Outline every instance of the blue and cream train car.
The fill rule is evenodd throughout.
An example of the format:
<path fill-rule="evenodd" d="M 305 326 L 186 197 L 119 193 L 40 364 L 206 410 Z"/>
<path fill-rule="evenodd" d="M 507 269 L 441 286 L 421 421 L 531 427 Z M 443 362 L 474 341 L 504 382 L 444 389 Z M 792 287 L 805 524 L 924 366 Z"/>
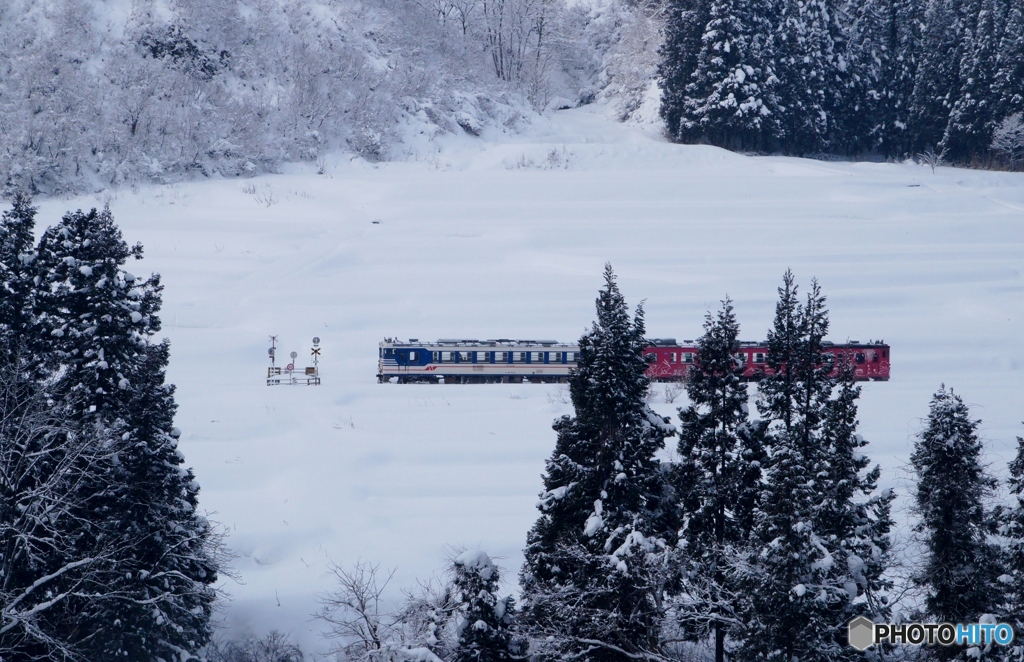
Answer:
<path fill-rule="evenodd" d="M 392 338 L 379 343 L 378 381 L 404 383 L 424 382 L 433 383 L 519 383 L 523 382 L 546 383 L 567 381 L 570 369 L 575 368 L 579 353 L 579 345 L 559 343 L 555 341 L 498 339 L 494 340 L 442 339 L 435 342 L 421 342 L 414 338 L 405 343 Z"/>

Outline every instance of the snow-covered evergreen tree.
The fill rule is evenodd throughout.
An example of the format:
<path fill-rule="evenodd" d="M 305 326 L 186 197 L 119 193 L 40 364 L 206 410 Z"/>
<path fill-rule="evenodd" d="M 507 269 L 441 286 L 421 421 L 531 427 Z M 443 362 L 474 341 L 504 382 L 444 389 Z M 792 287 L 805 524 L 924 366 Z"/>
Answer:
<path fill-rule="evenodd" d="M 11 209 L 4 211 L 0 219 L 0 352 L 10 352 L 15 350 L 14 346 L 29 339 L 31 322 L 33 285 L 34 231 L 36 208 L 32 206 L 30 197 L 19 191 L 13 197 Z"/>
<path fill-rule="evenodd" d="M 868 463 L 860 454 L 864 442 L 855 436 L 857 391 L 848 372 L 840 387 L 830 373 L 833 367 L 821 348 L 829 323 L 824 299 L 816 282 L 801 306 L 791 272 L 785 273 L 773 329 L 768 333 L 768 373 L 759 386 L 758 408 L 770 425 L 765 439 L 766 463 L 763 492 L 754 515 L 752 546 L 741 563 L 741 577 L 746 595 L 741 636 L 745 644 L 735 654 L 741 660 L 849 660 L 857 655 L 842 639 L 847 621 L 858 614 L 882 615 L 884 584 L 880 578 L 887 559 L 890 493 L 874 496 L 877 470 L 862 474 Z"/>
<path fill-rule="evenodd" d="M 704 30 L 694 72 L 685 93 L 684 109 L 678 138 L 691 142 L 705 142 L 734 149 L 763 150 L 773 149 L 778 135 L 777 124 L 779 120 L 775 89 L 777 82 L 772 59 L 771 12 L 766 10 L 774 4 L 765 0 L 715 0 L 709 3 L 709 20 Z"/>
<path fill-rule="evenodd" d="M 809 363 L 805 358 L 816 349 L 820 358 L 820 343 L 827 328 L 820 316 L 823 302 L 810 301 L 815 308 L 806 312 L 800 303 L 794 277 L 787 271 L 780 289 L 773 328 L 769 331 L 767 365 L 770 372 L 759 384 L 758 409 L 770 425 L 765 441 L 767 458 L 764 489 L 755 513 L 755 527 L 742 578 L 746 596 L 742 635 L 745 645 L 736 652 L 740 660 L 828 659 L 836 654 L 815 632 L 819 628 L 829 629 L 825 608 L 830 598 L 826 584 L 828 552 L 814 528 L 814 507 L 818 500 L 814 480 L 820 451 L 813 443 L 824 415 L 820 406 L 830 389 L 825 383 L 828 367 L 821 364 L 819 357 Z M 809 328 L 810 317 L 816 328 Z"/>
<path fill-rule="evenodd" d="M 843 122 L 848 104 L 854 103 L 846 57 L 845 26 L 840 23 L 840 12 L 833 0 L 785 0 L 782 18 L 775 44 L 776 74 L 780 81 L 778 88 L 779 104 L 785 108 L 782 121 L 784 132 L 782 141 L 785 151 L 798 154 L 828 151 L 841 154 L 848 146 Z"/>
<path fill-rule="evenodd" d="M 982 464 L 982 443 L 976 434 L 980 421 L 971 419 L 969 409 L 958 395 L 943 385 L 933 396 L 924 429 L 917 436 L 911 461 L 917 475 L 915 501 L 920 520 L 915 529 L 924 536 L 925 555 L 922 569 L 915 579 L 926 591 L 925 606 L 928 616 L 940 622 L 977 622 L 981 615 L 995 613 L 1000 603 L 999 566 L 997 552 L 989 540 L 987 529 L 991 515 L 984 502 L 996 487 L 996 480 L 987 474 Z M 956 656 L 958 648 L 938 649 L 937 654 L 947 657 Z"/>
<path fill-rule="evenodd" d="M 848 118 L 857 146 L 862 149 L 878 150 L 888 156 L 906 155 L 909 150 L 909 101 L 913 90 L 919 47 L 920 0 L 851 0 L 847 5 L 847 14 L 851 19 L 849 61 L 857 79 L 856 87 L 863 109 L 859 117 Z"/>
<path fill-rule="evenodd" d="M 665 38 L 660 51 L 661 59 L 658 70 L 658 81 L 662 91 L 662 98 L 659 112 L 665 123 L 667 133 L 674 140 L 682 139 L 681 133 L 683 117 L 686 110 L 687 89 L 698 66 L 698 55 L 702 49 L 702 38 L 709 20 L 708 4 L 702 0 L 665 0 Z"/>
<path fill-rule="evenodd" d="M 1017 456 L 1010 462 L 1008 483 L 1013 501 L 1010 507 L 1004 511 L 1001 532 L 1007 541 L 1002 558 L 1004 574 L 998 578 L 1004 589 L 1005 606 L 1003 620 L 1011 623 L 1015 631 L 1014 645 L 1004 657 L 1009 661 L 1019 662 L 1024 659 L 1024 438 L 1017 437 Z"/>
<path fill-rule="evenodd" d="M 64 369 L 61 379 L 65 389 L 76 397 L 78 402 L 97 416 L 113 421 L 121 414 L 130 395 L 133 373 L 140 357 L 146 353 L 146 340 L 161 328 L 156 312 L 159 307 L 159 276 L 142 281 L 122 268 L 129 257 L 142 258 L 141 244 L 130 248 L 123 240 L 109 210 L 87 212 L 78 211 L 65 214 L 60 223 L 46 230 L 39 242 L 36 269 L 40 282 L 35 300 L 36 333 L 47 341 L 41 351 Z"/>
<path fill-rule="evenodd" d="M 511 596 L 499 597 L 498 593 L 500 578 L 499 571 L 487 554 L 479 550 L 464 552 L 453 559 L 451 568 L 454 599 L 458 603 L 459 619 L 457 626 L 457 641 L 451 662 L 509 662 L 513 657 L 511 651 L 512 642 L 511 629 L 514 607 Z"/>
<path fill-rule="evenodd" d="M 117 588 L 119 599 L 90 601 L 82 606 L 81 620 L 89 629 L 106 634 L 90 646 L 97 659 L 115 659 L 119 655 L 134 658 L 172 656 L 182 651 L 193 653 L 205 646 L 213 632 L 210 623 L 215 595 L 211 585 L 217 580 L 218 566 L 215 532 L 197 510 L 199 488 L 192 471 L 184 466 L 184 458 L 176 448 L 180 432 L 172 426 L 176 408 L 173 386 L 164 383 L 170 345 L 166 342 L 147 344 L 132 372 L 132 384 L 117 428 L 123 443 L 118 463 L 108 477 L 109 483 L 104 497 L 91 505 L 96 516 L 104 518 L 103 527 L 109 531 L 117 531 L 124 541 L 134 543 L 119 557 L 108 578 L 109 586 Z"/>
<path fill-rule="evenodd" d="M 680 540 L 684 596 L 675 607 L 687 634 L 703 639 L 709 635 L 713 637 L 716 662 L 724 661 L 727 634 L 737 619 L 740 589 L 732 563 L 749 541 L 764 457 L 761 446 L 762 424 L 748 422 L 747 387 L 742 380 L 744 365 L 737 360 L 739 327 L 731 302 L 727 297 L 716 317 L 706 316 L 703 335 L 698 341 L 698 353 L 686 385 L 690 406 L 681 410 L 676 487 L 682 506 Z"/>
<path fill-rule="evenodd" d="M 962 58 L 960 65 L 960 83 L 956 92 L 942 140 L 942 145 L 948 152 L 950 158 L 959 162 L 966 162 L 984 155 L 989 148 L 994 130 L 1000 118 L 996 115 L 1000 106 L 995 87 L 995 76 L 997 72 L 997 54 L 1000 39 L 1001 3 L 996 0 L 977 0 L 976 3 L 964 3 L 973 7 L 976 11 L 964 17 L 963 22 L 968 24 L 964 32 Z"/>
<path fill-rule="evenodd" d="M 605 266 L 605 285 L 597 300 L 597 321 L 580 340 L 580 357 L 569 383 L 575 417 L 563 417 L 553 425 L 558 435 L 554 451 L 547 463 L 539 506 L 541 516 L 529 532 L 521 578 L 524 619 L 546 653 L 559 660 L 585 656 L 594 660 L 623 660 L 657 649 L 661 611 L 661 575 L 668 540 L 674 537 L 673 511 L 657 453 L 674 430 L 667 420 L 654 413 L 644 400 L 649 386 L 642 352 L 645 346 L 642 308 L 632 320 L 609 264 Z"/>
<path fill-rule="evenodd" d="M 1002 119 L 1024 111 L 1024 0 L 1008 0 L 1005 22 L 996 57 L 996 67 L 994 87 L 999 106 L 995 113 L 998 118 Z"/>
<path fill-rule="evenodd" d="M 673 0 L 667 4 L 666 39 L 661 51 L 660 82 L 663 92 L 661 110 L 669 135 L 678 141 L 710 143 L 733 149 L 764 151 L 775 148 L 780 117 L 777 110 L 773 56 L 773 25 L 778 16 L 778 0 L 715 0 L 711 2 L 695 2 L 691 0 Z"/>
<path fill-rule="evenodd" d="M 960 65 L 963 59 L 963 43 L 958 0 L 929 0 L 924 15 L 921 42 L 921 52 L 914 89 L 911 99 L 911 125 L 914 136 L 913 149 L 920 151 L 936 148 L 943 138 L 953 104 L 960 86 Z"/>
<path fill-rule="evenodd" d="M 839 625 L 834 631 L 838 636 L 843 625 L 856 616 L 863 615 L 873 618 L 889 615 L 889 602 L 887 592 L 892 582 L 883 575 L 889 569 L 891 544 L 890 532 L 892 528 L 891 505 L 896 496 L 891 489 L 877 490 L 882 469 L 877 465 L 871 467 L 870 459 L 863 451 L 869 444 L 858 432 L 858 400 L 861 390 L 854 380 L 853 357 L 848 357 L 839 367 L 832 399 L 828 404 L 821 435 L 824 460 L 817 475 L 819 499 L 816 509 L 815 528 L 830 549 L 835 562 L 839 563 L 840 580 L 851 599 L 837 601 L 833 622 Z M 844 569 L 848 574 L 842 577 Z"/>
<path fill-rule="evenodd" d="M 98 490 L 79 515 L 81 545 L 99 546 L 112 536 L 124 542 L 121 554 L 108 562 L 103 582 L 117 596 L 69 600 L 68 622 L 95 635 L 88 640 L 88 657 L 95 660 L 169 658 L 198 651 L 210 639 L 209 623 L 218 564 L 214 548 L 216 537 L 205 520 L 196 511 L 198 487 L 176 448 L 177 430 L 172 426 L 175 409 L 172 386 L 164 384 L 169 344 L 149 340 L 159 328 L 159 276 L 141 280 L 122 269 L 129 256 L 141 257 L 141 246 L 128 248 L 108 209 L 66 214 L 61 223 L 48 229 L 40 239 L 36 269 L 40 283 L 35 300 L 35 329 L 42 341 L 40 347 L 56 380 L 55 392 L 75 406 L 81 430 L 106 430 L 122 439 L 117 461 L 89 480 Z"/>

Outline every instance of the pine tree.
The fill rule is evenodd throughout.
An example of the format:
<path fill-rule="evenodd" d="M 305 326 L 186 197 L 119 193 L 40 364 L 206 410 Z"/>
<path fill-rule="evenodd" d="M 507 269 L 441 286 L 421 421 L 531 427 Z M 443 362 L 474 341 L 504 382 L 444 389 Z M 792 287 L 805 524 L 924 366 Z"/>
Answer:
<path fill-rule="evenodd" d="M 1005 25 L 997 52 L 994 91 L 999 106 L 994 113 L 999 121 L 1018 113 L 1024 111 L 1024 0 L 1008 0 Z"/>
<path fill-rule="evenodd" d="M 999 14 L 998 3 L 994 0 L 978 0 L 976 14 L 965 16 L 963 21 L 971 23 L 965 34 L 962 55 L 960 85 L 950 111 L 949 118 L 942 141 L 952 160 L 966 162 L 986 154 L 992 139 L 993 130 L 1001 118 L 996 115 L 1000 105 L 994 89 L 995 82 L 997 51 L 999 43 Z"/>
<path fill-rule="evenodd" d="M 958 8 L 960 0 L 929 0 L 924 15 L 920 59 L 911 100 L 910 114 L 913 137 L 912 148 L 916 151 L 936 149 L 944 136 L 950 113 L 960 87 L 960 65 L 963 59 L 963 41 Z"/>
<path fill-rule="evenodd" d="M 33 285 L 34 237 L 33 233 L 37 209 L 31 205 L 30 197 L 18 191 L 13 197 L 11 209 L 4 212 L 0 218 L 0 351 L 11 352 L 16 351 L 15 345 L 21 344 L 30 337 Z"/>
<path fill-rule="evenodd" d="M 66 213 L 60 224 L 47 230 L 40 241 L 36 268 L 40 283 L 35 302 L 35 322 L 40 346 L 57 378 L 55 393 L 76 406 L 80 429 L 105 430 L 120 437 L 124 447 L 104 474 L 91 478 L 97 492 L 79 515 L 81 545 L 98 545 L 113 536 L 124 542 L 121 555 L 109 562 L 104 582 L 118 597 L 72 600 L 68 618 L 73 627 L 94 633 L 87 645 L 90 660 L 171 658 L 200 650 L 210 638 L 209 621 L 214 594 L 210 586 L 217 578 L 216 536 L 196 510 L 198 487 L 176 448 L 173 387 L 165 384 L 169 345 L 149 340 L 159 328 L 160 285 L 157 275 L 143 281 L 122 269 L 129 256 L 141 257 L 141 245 L 129 249 L 108 210 Z"/>
<path fill-rule="evenodd" d="M 915 529 L 923 534 L 926 553 L 922 571 L 915 579 L 926 590 L 925 605 L 928 615 L 940 622 L 976 622 L 983 614 L 994 613 L 1000 602 L 998 559 L 986 530 L 991 513 L 985 508 L 985 500 L 997 485 L 995 479 L 987 475 L 981 463 L 982 444 L 976 432 L 981 421 L 971 420 L 969 410 L 960 397 L 943 385 L 933 396 L 925 428 L 918 434 L 911 460 L 917 475 L 915 500 L 920 519 Z M 957 655 L 957 648 L 941 648 L 936 650 L 937 655 L 947 658 Z"/>
<path fill-rule="evenodd" d="M 799 375 L 797 371 L 797 359 L 801 342 L 800 317 L 800 305 L 798 297 L 798 287 L 791 271 L 787 270 L 783 277 L 783 285 L 779 290 L 779 299 L 777 303 L 773 328 L 767 334 L 767 350 L 766 363 L 769 373 L 762 378 L 758 386 L 758 409 L 766 420 L 776 421 L 788 430 L 795 426 L 796 407 L 799 385 Z"/>
<path fill-rule="evenodd" d="M 1014 645 L 1007 653 L 1004 660 L 1018 662 L 1024 659 L 1024 438 L 1017 437 L 1017 455 L 1009 465 L 1008 485 L 1014 502 L 1010 508 L 1004 511 L 1001 532 L 1008 542 L 1003 551 L 1002 565 L 1005 572 L 998 579 L 1005 588 L 1005 599 L 1004 620 L 1009 621 L 1015 630 Z"/>
<path fill-rule="evenodd" d="M 642 308 L 631 320 L 609 264 L 605 266 L 605 285 L 597 300 L 597 321 L 580 340 L 580 358 L 568 384 L 576 416 L 556 420 L 556 448 L 547 463 L 539 508 L 542 514 L 529 533 L 521 577 L 525 621 L 553 657 L 568 659 L 585 654 L 592 660 L 621 660 L 658 648 L 661 595 L 659 575 L 668 540 L 675 530 L 661 465 L 655 456 L 675 429 L 648 407 L 644 399 L 649 386 L 642 352 L 645 346 Z"/>
<path fill-rule="evenodd" d="M 785 108 L 783 121 L 784 131 L 783 144 L 786 152 L 801 154 L 829 151 L 841 154 L 847 147 L 843 123 L 845 108 L 851 95 L 845 51 L 846 39 L 843 26 L 839 22 L 839 12 L 832 0 L 786 0 L 776 43 L 777 76 L 781 82 L 779 86 L 779 103 Z"/>
<path fill-rule="evenodd" d="M 816 406 L 827 390 L 822 381 L 824 365 L 807 359 L 817 344 L 820 358 L 820 343 L 828 324 L 822 328 L 823 303 L 810 298 L 811 310 L 806 312 L 799 302 L 794 276 L 790 271 L 785 272 L 773 326 L 768 335 L 767 375 L 759 383 L 758 409 L 770 425 L 765 441 L 767 458 L 763 492 L 755 516 L 752 549 L 746 554 L 747 568 L 741 579 L 747 595 L 741 636 L 746 644 L 736 652 L 739 660 L 832 659 L 837 652 L 813 632 L 828 627 L 822 607 L 829 600 L 825 579 L 827 551 L 814 530 L 814 506 L 818 501 L 814 479 L 819 461 L 819 450 L 812 442 L 824 413 Z"/>
<path fill-rule="evenodd" d="M 755 510 L 752 546 L 740 565 L 746 598 L 740 635 L 745 644 L 736 652 L 741 660 L 848 660 L 858 655 L 844 643 L 843 629 L 850 618 L 859 614 L 883 615 L 885 607 L 883 573 L 887 559 L 891 492 L 874 495 L 879 469 L 862 474 L 868 463 L 859 451 L 865 444 L 856 434 L 856 399 L 859 392 L 848 370 L 840 384 L 830 374 L 834 367 L 822 350 L 829 322 L 824 297 L 815 281 L 803 305 L 799 304 L 792 273 L 786 272 L 774 323 L 768 339 L 767 374 L 759 385 L 758 409 L 770 424 L 765 438 L 766 460 L 763 492 Z"/>
<path fill-rule="evenodd" d="M 698 341 L 698 353 L 687 382 L 687 391 L 691 406 L 680 410 L 679 465 L 677 469 L 676 490 L 682 501 L 682 527 L 680 534 L 687 598 L 678 608 L 683 627 L 701 638 L 713 633 L 716 662 L 724 661 L 727 633 L 737 618 L 739 590 L 730 564 L 747 542 L 752 528 L 763 458 L 761 446 L 762 427 L 748 421 L 747 388 L 742 379 L 744 367 L 736 358 L 740 349 L 739 332 L 731 301 L 727 298 L 716 317 L 706 316 L 703 335 Z"/>
<path fill-rule="evenodd" d="M 701 49 L 702 40 L 709 17 L 707 3 L 701 0 L 668 0 L 665 4 L 665 39 L 660 51 L 661 59 L 658 70 L 658 80 L 663 94 L 659 112 L 665 123 L 667 134 L 674 140 L 680 140 L 682 121 L 684 115 L 687 90 L 697 69 L 697 57 Z"/>
<path fill-rule="evenodd" d="M 108 486 L 104 498 L 96 500 L 90 508 L 103 517 L 102 527 L 108 531 L 117 531 L 123 540 L 134 542 L 119 558 L 109 577 L 109 584 L 122 593 L 116 600 L 92 600 L 82 605 L 81 621 L 90 630 L 106 634 L 91 649 L 99 660 L 126 654 L 133 659 L 145 656 L 170 658 L 179 651 L 196 652 L 208 642 L 212 633 L 210 622 L 215 594 L 211 586 L 217 578 L 216 536 L 205 519 L 197 511 L 199 489 L 192 471 L 183 466 L 183 458 L 176 448 L 180 432 L 172 426 L 175 410 L 174 387 L 164 383 L 170 347 L 167 341 L 147 345 L 143 355 L 138 356 L 125 408 L 118 427 L 124 447 L 114 470 L 107 476 Z"/>
<path fill-rule="evenodd" d="M 696 67 L 689 83 L 686 87 L 677 137 L 688 142 L 705 142 L 729 148 L 764 151 L 773 147 L 777 136 L 778 111 L 774 89 L 777 82 L 771 61 L 770 16 L 760 11 L 771 3 L 746 0 L 715 0 L 709 3 L 709 19 L 704 30 L 696 60 Z"/>
<path fill-rule="evenodd" d="M 132 373 L 140 355 L 146 352 L 146 339 L 161 328 L 157 315 L 160 287 L 158 275 L 142 281 L 122 269 L 129 256 L 142 259 L 141 245 L 128 248 L 108 209 L 98 212 L 93 208 L 88 214 L 80 211 L 66 214 L 60 223 L 45 232 L 39 242 L 36 270 L 41 282 L 35 299 L 36 335 L 46 339 L 43 351 L 51 361 L 58 363 L 65 369 L 62 378 L 63 387 L 91 412 L 113 422 L 123 410 L 130 390 Z"/>
<path fill-rule="evenodd" d="M 863 451 L 869 444 L 857 431 L 858 400 L 861 389 L 854 380 L 852 357 L 848 357 L 839 367 L 834 394 L 827 407 L 821 437 L 824 460 L 817 474 L 818 496 L 814 519 L 815 531 L 825 542 L 834 562 L 833 586 L 842 586 L 849 598 L 834 601 L 831 619 L 833 637 L 842 640 L 844 626 L 856 616 L 862 615 L 874 619 L 888 616 L 890 611 L 887 592 L 893 584 L 885 576 L 890 562 L 892 518 L 891 505 L 896 496 L 891 489 L 877 490 L 881 471 L 878 465 L 870 468 L 870 459 Z"/>
<path fill-rule="evenodd" d="M 481 551 L 466 551 L 452 560 L 453 591 L 460 613 L 460 620 L 456 628 L 458 639 L 451 662 L 510 662 L 512 642 L 511 631 L 513 608 L 511 596 L 498 597 L 500 574 L 488 555 Z"/>
<path fill-rule="evenodd" d="M 919 50 L 918 26 L 920 22 L 919 0 L 854 0 L 848 3 L 847 12 L 852 18 L 850 54 L 849 61 L 857 77 L 863 111 L 860 118 L 849 118 L 853 132 L 861 149 L 877 149 L 887 156 L 902 156 L 909 152 L 909 122 L 908 105 L 912 94 Z"/>

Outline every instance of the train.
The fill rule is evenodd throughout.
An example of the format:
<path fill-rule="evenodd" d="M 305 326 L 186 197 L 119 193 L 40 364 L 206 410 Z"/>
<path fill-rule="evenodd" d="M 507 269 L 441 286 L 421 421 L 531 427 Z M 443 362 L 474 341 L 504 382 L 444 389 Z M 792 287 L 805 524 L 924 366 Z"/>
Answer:
<path fill-rule="evenodd" d="M 475 339 L 442 339 L 435 342 L 421 342 L 417 339 L 401 340 L 387 338 L 379 343 L 378 382 L 415 383 L 553 383 L 566 382 L 579 357 L 579 346 L 551 340 Z M 890 347 L 882 341 L 851 341 L 844 344 L 823 342 L 823 352 L 832 356 L 833 372 L 844 361 L 852 364 L 856 380 L 888 381 L 890 374 Z M 648 363 L 647 376 L 653 381 L 686 381 L 699 351 L 693 340 L 678 342 L 674 338 L 648 339 L 643 354 Z M 765 342 L 741 342 L 735 359 L 743 366 L 742 378 L 754 382 L 772 371 L 766 364 L 768 350 Z"/>

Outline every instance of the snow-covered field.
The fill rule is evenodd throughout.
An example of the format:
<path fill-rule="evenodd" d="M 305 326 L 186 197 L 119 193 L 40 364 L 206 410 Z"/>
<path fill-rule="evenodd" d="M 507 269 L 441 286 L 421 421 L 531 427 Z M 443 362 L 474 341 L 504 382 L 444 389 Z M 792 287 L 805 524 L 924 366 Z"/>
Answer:
<path fill-rule="evenodd" d="M 446 544 L 480 548 L 499 558 L 513 587 L 526 531 L 533 521 L 543 462 L 553 447 L 552 419 L 570 411 L 563 387 L 542 385 L 378 385 L 375 379 L 377 344 L 384 336 L 576 339 L 593 318 L 602 265 L 610 260 L 631 305 L 645 299 L 649 337 L 696 338 L 705 312 L 727 294 L 733 298 L 747 340 L 764 338 L 783 271 L 790 266 L 805 287 L 815 275 L 829 298 L 833 341 L 883 339 L 892 345 L 892 381 L 864 385 L 860 426 L 888 484 L 907 494 L 907 458 L 931 395 L 943 382 L 954 387 L 982 420 L 995 472 L 1002 473 L 1015 436 L 1024 432 L 1024 175 L 911 165 L 831 163 L 787 158 L 749 158 L 708 147 L 667 145 L 652 131 L 614 123 L 601 108 L 559 112 L 515 137 L 499 134 L 422 144 L 408 162 L 372 165 L 339 155 L 324 176 L 299 165 L 282 175 L 120 191 L 81 199 L 42 201 L 39 222 L 44 228 L 68 209 L 109 203 L 128 243 L 144 242 L 147 258 L 130 270 L 164 275 L 163 334 L 172 340 L 171 380 L 178 386 L 180 446 L 202 485 L 201 502 L 226 527 L 243 584 L 225 583 L 233 597 L 221 616 L 234 634 L 288 631 L 309 651 L 326 650 L 313 620 L 317 593 L 329 589 L 328 561 L 346 565 L 362 558 L 397 568 L 396 586 L 427 576 L 443 564 Z M 279 335 L 280 357 L 296 350 L 302 367 L 314 335 L 322 338 L 322 387 L 267 387 L 264 383 L 270 334 Z M 668 416 L 685 400 L 656 398 L 653 406 Z"/>

